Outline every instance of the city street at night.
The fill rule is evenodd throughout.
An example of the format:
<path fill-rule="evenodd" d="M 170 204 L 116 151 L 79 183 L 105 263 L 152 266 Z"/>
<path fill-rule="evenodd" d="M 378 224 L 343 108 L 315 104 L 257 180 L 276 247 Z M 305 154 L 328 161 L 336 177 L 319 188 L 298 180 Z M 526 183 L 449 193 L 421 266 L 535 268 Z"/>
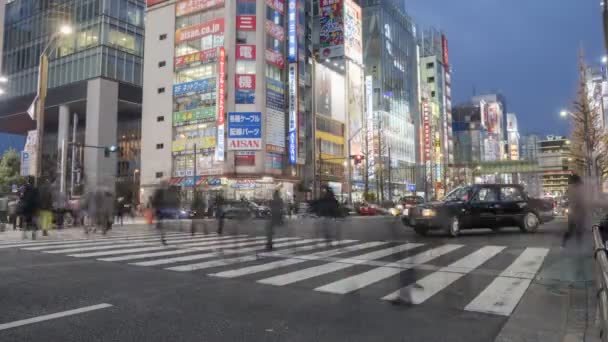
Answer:
<path fill-rule="evenodd" d="M 523 234 L 516 228 L 508 228 L 496 233 L 489 230 L 466 231 L 455 239 L 439 234 L 422 238 L 391 217 L 350 217 L 341 222 L 341 239 L 327 246 L 314 219 L 289 220 L 288 226 L 277 229 L 274 252 L 264 252 L 264 221 L 228 221 L 223 236 L 215 235 L 215 221 L 205 221 L 207 235 L 201 222 L 191 237 L 189 221 L 173 222 L 167 234 L 168 246 L 161 246 L 156 230 L 140 224 L 117 225 L 106 237 L 96 233 L 86 236 L 81 229 L 66 229 L 35 240 L 22 240 L 19 232 L 0 233 L 0 307 L 0 341 L 30 341 L 42 336 L 49 341 L 381 341 L 552 341 L 589 335 L 586 341 L 599 336 L 594 328 L 586 326 L 594 319 L 590 249 L 587 243 L 579 253 L 574 240 L 565 248 L 560 247 L 566 221 L 560 219 L 542 226 L 536 234 Z M 408 287 L 414 305 L 395 305 L 388 299 L 402 287 Z"/>

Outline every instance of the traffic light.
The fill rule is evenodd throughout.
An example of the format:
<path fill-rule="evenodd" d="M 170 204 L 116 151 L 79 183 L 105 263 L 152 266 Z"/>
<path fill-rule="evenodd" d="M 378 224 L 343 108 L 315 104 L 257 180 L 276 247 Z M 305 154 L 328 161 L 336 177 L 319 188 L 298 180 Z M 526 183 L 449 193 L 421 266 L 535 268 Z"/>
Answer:
<path fill-rule="evenodd" d="M 354 164 L 357 165 L 361 164 L 364 159 L 364 156 L 360 154 L 354 156 Z"/>
<path fill-rule="evenodd" d="M 104 148 L 104 155 L 107 159 L 108 158 L 110 157 L 110 153 L 113 153 L 117 151 L 118 149 L 116 145 L 111 145 Z"/>

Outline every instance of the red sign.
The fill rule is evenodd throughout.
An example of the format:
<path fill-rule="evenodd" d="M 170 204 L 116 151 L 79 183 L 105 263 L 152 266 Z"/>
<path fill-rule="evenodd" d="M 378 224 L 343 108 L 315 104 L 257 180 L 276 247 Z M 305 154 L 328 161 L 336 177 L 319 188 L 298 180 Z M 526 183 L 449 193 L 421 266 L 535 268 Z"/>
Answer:
<path fill-rule="evenodd" d="M 249 149 L 260 149 L 261 147 L 261 139 L 236 139 L 230 140 L 229 138 L 229 145 L 228 149 L 230 150 Z"/>
<path fill-rule="evenodd" d="M 284 0 L 266 0 L 266 4 L 273 9 L 278 12 L 282 14 L 284 14 L 285 10 L 285 7 Z"/>
<path fill-rule="evenodd" d="M 224 0 L 181 0 L 176 5 L 176 15 L 177 17 L 188 14 L 220 6 L 224 5 Z"/>
<path fill-rule="evenodd" d="M 430 161 L 431 143 L 430 119 L 430 115 L 428 102 L 424 99 L 423 106 L 423 119 L 424 135 L 423 133 L 424 139 L 424 145 L 425 161 Z"/>
<path fill-rule="evenodd" d="M 204 63 L 210 62 L 216 59 L 218 54 L 217 49 L 213 48 L 214 49 L 210 49 L 197 52 L 181 56 L 175 57 L 174 62 L 175 67 L 179 67 L 199 62 Z"/>
<path fill-rule="evenodd" d="M 251 155 L 237 155 L 239 154 L 235 155 L 235 164 L 238 166 L 255 166 L 255 154 Z"/>
<path fill-rule="evenodd" d="M 146 6 L 149 7 L 159 4 L 168 0 L 146 0 Z"/>
<path fill-rule="evenodd" d="M 225 50 L 222 46 L 219 49 L 219 67 L 218 76 L 219 80 L 218 85 L 218 97 L 217 101 L 218 105 L 218 125 L 224 125 L 225 121 L 224 115 L 225 105 Z"/>
<path fill-rule="evenodd" d="M 192 26 L 177 30 L 175 36 L 176 43 L 186 41 L 203 37 L 208 35 L 222 33 L 224 32 L 224 18 L 219 18 L 214 20 L 204 23 L 198 25 Z"/>
<path fill-rule="evenodd" d="M 236 59 L 239 60 L 255 60 L 256 58 L 256 47 L 255 45 L 251 45 L 237 44 L 236 47 Z"/>
<path fill-rule="evenodd" d="M 256 16 L 246 15 L 248 16 L 237 16 L 236 19 L 236 26 L 237 30 L 243 30 L 241 31 L 252 30 L 256 30 Z"/>
<path fill-rule="evenodd" d="M 284 68 L 285 61 L 284 60 L 284 56 L 281 54 L 277 52 L 267 49 L 266 49 L 265 53 L 265 57 L 267 62 L 276 66 L 282 69 Z"/>
<path fill-rule="evenodd" d="M 449 59 L 448 44 L 447 39 L 444 34 L 441 38 L 442 39 L 442 43 L 443 57 L 444 63 L 446 70 L 449 70 Z"/>
<path fill-rule="evenodd" d="M 284 41 L 285 37 L 284 29 L 280 26 L 269 20 L 266 20 L 265 28 L 267 33 L 276 39 L 280 41 Z"/>
<path fill-rule="evenodd" d="M 255 75 L 247 74 L 236 74 L 235 77 L 235 87 L 236 89 L 245 90 L 255 90 Z"/>

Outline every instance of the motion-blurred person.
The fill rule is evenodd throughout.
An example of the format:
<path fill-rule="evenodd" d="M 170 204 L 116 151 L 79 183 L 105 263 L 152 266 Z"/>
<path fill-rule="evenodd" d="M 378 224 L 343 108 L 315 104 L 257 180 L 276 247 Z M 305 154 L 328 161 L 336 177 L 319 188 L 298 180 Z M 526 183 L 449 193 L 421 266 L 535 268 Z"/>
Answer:
<path fill-rule="evenodd" d="M 160 234 L 162 244 L 167 245 L 165 234 L 165 225 L 164 220 L 171 218 L 171 214 L 172 210 L 177 210 L 179 207 L 179 198 L 176 190 L 169 187 L 167 182 L 165 180 L 156 191 L 152 199 L 152 205 L 155 211 L 157 222 L 157 228 Z"/>
<path fill-rule="evenodd" d="M 215 203 L 215 212 L 216 218 L 218 221 L 218 225 L 217 234 L 221 235 L 223 234 L 224 224 L 224 201 L 223 197 L 220 193 L 216 198 Z"/>
<path fill-rule="evenodd" d="M 283 215 L 284 203 L 280 195 L 279 190 L 274 190 L 273 197 L 270 206 L 271 212 L 271 216 L 269 221 L 266 227 L 266 251 L 273 251 L 273 243 L 274 231 L 275 227 L 283 225 Z"/>
<path fill-rule="evenodd" d="M 23 233 L 23 238 L 25 238 L 27 229 L 32 231 L 32 240 L 36 239 L 36 230 L 37 228 L 34 221 L 35 214 L 38 209 L 38 190 L 34 187 L 32 178 L 30 178 L 27 183 L 24 187 L 21 198 L 21 213 L 23 220 L 23 224 L 24 228 Z"/>
<path fill-rule="evenodd" d="M 568 227 L 563 237 L 562 246 L 564 247 L 569 239 L 575 234 L 576 241 L 579 246 L 582 240 L 582 234 L 589 221 L 590 208 L 589 203 L 585 203 L 586 196 L 590 196 L 592 194 L 586 194 L 583 181 L 580 176 L 575 174 L 570 176 L 569 181 L 568 190 L 567 190 L 569 202 L 568 203 Z"/>
<path fill-rule="evenodd" d="M 315 207 L 317 214 L 320 218 L 318 223 L 324 237 L 328 246 L 331 244 L 333 234 L 336 239 L 338 238 L 337 226 L 335 221 L 339 216 L 339 207 L 338 202 L 332 189 L 326 185 L 323 197 L 315 203 Z"/>
<path fill-rule="evenodd" d="M 38 191 L 39 200 L 38 198 L 38 210 L 36 214 L 38 222 L 37 222 L 39 227 L 42 231 L 44 236 L 48 236 L 48 230 L 50 230 L 52 225 L 53 215 L 53 191 L 51 186 L 48 182 L 42 181 Z"/>
<path fill-rule="evenodd" d="M 124 198 L 122 197 L 118 197 L 115 202 L 115 211 L 114 211 L 116 218 L 115 217 L 115 222 L 120 225 L 123 226 L 123 218 L 125 209 Z"/>

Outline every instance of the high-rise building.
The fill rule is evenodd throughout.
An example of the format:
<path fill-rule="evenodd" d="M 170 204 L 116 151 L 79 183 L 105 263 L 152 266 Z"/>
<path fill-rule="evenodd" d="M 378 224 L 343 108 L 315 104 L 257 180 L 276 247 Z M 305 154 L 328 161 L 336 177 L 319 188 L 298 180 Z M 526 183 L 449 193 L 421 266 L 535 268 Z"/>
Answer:
<path fill-rule="evenodd" d="M 518 123 L 516 114 L 512 113 L 507 113 L 507 123 L 506 127 L 507 135 L 507 154 L 509 160 L 519 160 L 519 144 L 520 136 L 518 127 Z"/>
<path fill-rule="evenodd" d="M 394 0 L 380 1 L 362 0 L 361 5 L 363 9 L 363 31 L 364 41 L 363 58 L 366 69 L 366 86 L 371 92 L 371 105 L 367 112 L 368 118 L 369 135 L 375 143 L 369 154 L 372 165 L 370 179 L 371 188 L 375 189 L 383 183 L 388 184 L 388 174 L 377 174 L 375 165 L 389 165 L 389 149 L 391 170 L 390 187 L 394 194 L 399 195 L 404 193 L 416 183 L 415 172 L 415 165 L 419 159 L 418 143 L 418 130 L 420 114 L 418 92 L 418 73 L 416 28 L 412 20 L 402 8 L 401 4 Z"/>
<path fill-rule="evenodd" d="M 145 201 L 162 180 L 183 188 L 188 197 L 196 190 L 208 197 L 219 193 L 228 198 L 270 198 L 276 188 L 286 196 L 291 198 L 296 184 L 303 176 L 307 155 L 306 127 L 312 123 L 306 114 L 309 109 L 304 101 L 304 93 L 309 84 L 305 30 L 306 1 L 226 1 L 157 0 L 148 2 L 146 25 L 146 57 L 144 69 L 142 159 L 142 195 Z M 328 152 L 345 146 L 335 144 L 322 146 Z"/>
<path fill-rule="evenodd" d="M 507 140 L 507 118 L 506 101 L 503 95 L 496 93 L 490 94 L 479 95 L 472 97 L 471 102 L 476 103 L 483 103 L 482 110 L 481 124 L 484 130 L 483 145 L 484 143 L 484 152 L 483 161 L 498 161 L 508 159 Z"/>
<path fill-rule="evenodd" d="M 456 168 L 460 168 L 473 167 L 484 160 L 484 146 L 483 142 L 485 131 L 482 123 L 483 109 L 485 106 L 485 101 L 477 103 L 468 103 L 455 106 L 452 113 L 453 124 L 452 125 L 454 138 L 453 140 L 455 160 L 454 164 Z"/>
<path fill-rule="evenodd" d="M 542 193 L 546 196 L 564 196 L 567 192 L 569 176 L 574 172 L 572 170 L 573 160 L 571 152 L 570 140 L 565 137 L 550 135 L 539 142 L 539 151 L 538 160 L 540 169 L 542 172 Z"/>
<path fill-rule="evenodd" d="M 534 134 L 521 135 L 520 140 L 519 154 L 521 160 L 532 161 L 538 161 L 539 150 L 540 146 L 539 147 L 540 138 L 538 135 Z"/>
<path fill-rule="evenodd" d="M 451 81 L 449 65 L 449 58 L 448 43 L 445 34 L 431 28 L 419 32 L 419 48 L 420 98 L 422 109 L 422 155 L 425 166 L 425 176 L 428 182 L 432 183 L 434 190 L 440 197 L 446 188 L 451 188 L 449 166 L 454 163 L 454 152 L 452 124 Z"/>
<path fill-rule="evenodd" d="M 113 191 L 115 182 L 124 183 L 125 195 L 131 196 L 139 177 L 139 150 L 143 44 L 144 2 L 140 0 L 73 0 L 51 1 L 14 0 L 6 4 L 3 38 L 2 75 L 8 78 L 0 107 L 0 131 L 25 134 L 37 126 L 27 112 L 37 93 L 39 58 L 44 51 L 48 57 L 48 92 L 46 98 L 44 133 L 42 140 L 42 177 L 52 182 L 63 176 L 69 184 L 72 178 L 60 170 L 58 163 L 60 152 L 72 138 L 73 125 L 77 120 L 76 137 L 77 145 L 98 146 L 119 145 L 119 152 L 106 157 L 102 148 L 80 147 L 71 160 L 76 174 L 74 186 L 78 188 L 85 183 L 89 190 L 100 187 Z M 72 33 L 62 36 L 57 35 L 62 25 L 70 25 Z"/>

